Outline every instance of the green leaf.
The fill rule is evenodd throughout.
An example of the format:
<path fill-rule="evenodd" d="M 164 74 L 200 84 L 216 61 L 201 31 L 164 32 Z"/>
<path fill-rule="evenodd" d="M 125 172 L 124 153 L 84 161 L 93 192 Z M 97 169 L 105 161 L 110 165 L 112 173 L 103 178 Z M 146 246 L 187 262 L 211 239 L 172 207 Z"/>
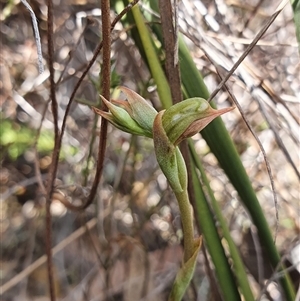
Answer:
<path fill-rule="evenodd" d="M 132 9 L 132 11 L 135 21 L 143 47 L 144 52 L 145 52 L 150 69 L 152 75 L 156 83 L 159 96 L 164 108 L 168 108 L 172 105 L 172 101 L 171 92 L 165 75 L 155 50 L 153 46 L 153 41 L 150 35 L 149 30 L 146 25 L 143 17 L 137 4 Z"/>

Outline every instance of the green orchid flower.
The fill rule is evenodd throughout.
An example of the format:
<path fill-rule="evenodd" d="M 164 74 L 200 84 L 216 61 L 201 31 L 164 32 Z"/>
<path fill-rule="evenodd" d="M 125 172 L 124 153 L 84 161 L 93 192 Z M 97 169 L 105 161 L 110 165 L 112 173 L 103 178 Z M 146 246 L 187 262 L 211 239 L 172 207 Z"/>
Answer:
<path fill-rule="evenodd" d="M 215 118 L 233 109 L 232 107 L 219 110 L 213 109 L 206 100 L 199 98 L 190 98 L 174 105 L 165 111 L 161 111 L 156 115 L 153 126 L 153 134 L 154 144 L 157 160 L 163 172 L 169 181 L 171 186 L 174 191 L 181 191 L 185 190 L 187 185 L 186 180 L 186 176 L 185 165 L 182 157 L 180 153 L 177 149 L 177 145 L 186 138 L 191 137 L 203 129 Z"/>
<path fill-rule="evenodd" d="M 129 89 L 124 87 L 120 87 L 120 89 L 126 96 L 128 100 L 112 100 L 111 102 L 107 101 L 104 97 L 100 96 L 110 112 L 108 112 L 94 108 L 93 109 L 95 112 L 107 120 L 111 123 L 116 127 L 121 130 L 132 134 L 144 136 L 152 138 L 152 130 L 153 122 L 157 112 L 153 107 L 149 105 L 147 101 L 138 94 L 133 91 Z"/>
<path fill-rule="evenodd" d="M 169 139 L 172 144 L 177 145 L 186 138 L 191 137 L 202 130 L 204 128 L 213 120 L 217 117 L 221 115 L 234 109 L 233 107 L 221 109 L 219 110 L 213 109 L 205 99 L 196 97 L 197 98 L 193 98 L 187 99 L 174 105 L 165 111 L 162 117 L 162 125 Z"/>

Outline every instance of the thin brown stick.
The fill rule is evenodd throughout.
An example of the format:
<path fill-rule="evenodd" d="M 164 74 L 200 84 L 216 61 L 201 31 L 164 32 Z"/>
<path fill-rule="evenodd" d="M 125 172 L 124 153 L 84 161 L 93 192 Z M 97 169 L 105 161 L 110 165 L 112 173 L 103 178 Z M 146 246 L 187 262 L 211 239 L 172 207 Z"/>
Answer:
<path fill-rule="evenodd" d="M 111 43 L 111 39 L 110 6 L 110 0 L 101 0 L 102 20 L 103 51 L 103 63 L 101 73 L 102 93 L 103 97 L 109 101 L 110 97 L 110 65 Z M 92 186 L 90 194 L 87 200 L 87 204 L 92 203 L 98 187 L 102 173 L 105 153 L 106 147 L 107 135 L 108 121 L 102 118 L 101 123 L 101 127 L 99 139 L 99 148 L 97 162 L 97 166 L 95 178 Z"/>
<path fill-rule="evenodd" d="M 175 30 L 173 24 L 173 20 L 172 5 L 170 0 L 159 0 L 159 7 L 161 18 L 162 31 L 163 35 L 166 60 L 165 64 L 166 72 L 172 96 L 173 102 L 174 104 L 180 102 L 182 99 L 180 74 L 178 60 L 176 60 L 177 55 L 174 51 L 179 47 L 176 47 L 176 35 Z M 175 19 L 175 23 L 177 22 Z"/>
<path fill-rule="evenodd" d="M 53 276 L 52 251 L 51 247 L 52 245 L 52 220 L 50 208 L 51 206 L 51 198 L 53 190 L 55 175 L 56 177 L 57 166 L 56 162 L 58 161 L 60 146 L 58 143 L 59 136 L 58 119 L 58 106 L 56 98 L 54 77 L 53 56 L 54 52 L 53 39 L 53 5 L 52 0 L 47 0 L 48 10 L 47 30 L 48 48 L 48 62 L 50 74 L 50 95 L 52 111 L 54 126 L 54 132 L 55 136 L 54 140 L 55 144 L 52 156 L 52 163 L 50 168 L 46 193 L 46 244 L 47 266 L 49 287 L 50 299 L 51 301 L 55 301 L 54 279 Z"/>

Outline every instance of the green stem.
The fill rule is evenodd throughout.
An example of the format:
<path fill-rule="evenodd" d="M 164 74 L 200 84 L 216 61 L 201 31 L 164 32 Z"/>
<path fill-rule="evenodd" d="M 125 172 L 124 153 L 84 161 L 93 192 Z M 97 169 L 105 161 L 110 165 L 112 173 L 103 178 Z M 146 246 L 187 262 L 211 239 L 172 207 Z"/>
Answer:
<path fill-rule="evenodd" d="M 175 192 L 175 193 L 179 206 L 180 213 L 181 217 L 183 234 L 184 242 L 184 262 L 187 262 L 193 255 L 195 251 L 194 238 L 194 231 L 192 215 L 191 208 L 188 196 L 187 190 L 183 190 L 182 192 Z"/>

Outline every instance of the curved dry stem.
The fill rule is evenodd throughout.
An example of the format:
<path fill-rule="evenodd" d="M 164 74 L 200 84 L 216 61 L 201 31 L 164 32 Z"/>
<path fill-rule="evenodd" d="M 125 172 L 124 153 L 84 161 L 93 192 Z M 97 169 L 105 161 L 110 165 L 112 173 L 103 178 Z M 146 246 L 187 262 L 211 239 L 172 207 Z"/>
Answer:
<path fill-rule="evenodd" d="M 75 98 L 75 96 L 83 80 L 96 60 L 103 46 L 103 40 L 98 45 L 91 60 L 86 68 L 83 72 L 74 89 L 70 97 L 70 99 L 66 108 L 65 114 L 62 123 L 61 134 L 58 140 L 58 149 L 60 150 L 65 129 L 66 125 L 67 118 L 72 104 Z M 100 178 L 102 172 L 103 158 L 102 154 L 104 154 L 103 150 L 99 150 L 100 154 L 101 152 L 102 159 L 98 160 L 96 174 L 93 182 L 92 187 L 90 194 L 85 203 L 79 206 L 76 206 L 70 203 L 63 203 L 67 208 L 73 211 L 81 211 L 88 207 L 92 202 L 95 196 Z M 110 26 L 110 33 L 116 24 L 139 0 L 135 0 L 124 8 L 124 9 L 113 21 Z M 58 165 L 58 155 L 56 159 L 51 163 L 56 166 Z M 105 135 L 101 134 L 100 138 L 101 142 L 101 145 L 103 145 L 104 138 Z M 106 131 L 104 127 L 103 131 Z M 99 159 L 100 155 L 99 154 L 98 159 Z"/>
<path fill-rule="evenodd" d="M 52 220 L 50 208 L 51 206 L 51 196 L 53 191 L 54 181 L 56 174 L 58 165 L 57 164 L 59 156 L 60 147 L 59 140 L 58 115 L 58 105 L 56 97 L 54 77 L 54 68 L 53 63 L 54 63 L 53 26 L 53 5 L 52 0 L 47 0 L 48 12 L 47 28 L 48 50 L 48 62 L 50 74 L 50 95 L 52 111 L 53 118 L 54 124 L 54 147 L 52 157 L 52 163 L 50 167 L 49 176 L 49 181 L 46 190 L 46 244 L 47 264 L 48 278 L 50 297 L 50 301 L 55 301 L 54 277 L 53 276 L 52 253 L 51 249 L 52 241 Z"/>

